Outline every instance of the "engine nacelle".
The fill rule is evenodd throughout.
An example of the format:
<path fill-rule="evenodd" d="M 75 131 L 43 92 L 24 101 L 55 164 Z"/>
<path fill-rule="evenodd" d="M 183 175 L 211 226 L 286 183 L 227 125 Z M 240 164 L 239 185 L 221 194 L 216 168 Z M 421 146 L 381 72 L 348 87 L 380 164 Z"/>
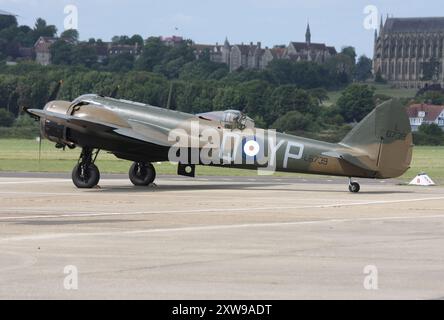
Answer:
<path fill-rule="evenodd" d="M 40 129 L 43 136 L 50 141 L 54 142 L 61 145 L 71 145 L 67 138 L 67 131 L 65 126 L 61 123 L 49 119 L 41 118 L 40 123 Z M 70 109 L 71 103 L 66 101 L 52 101 L 45 106 L 44 110 L 49 112 L 67 115 Z"/>

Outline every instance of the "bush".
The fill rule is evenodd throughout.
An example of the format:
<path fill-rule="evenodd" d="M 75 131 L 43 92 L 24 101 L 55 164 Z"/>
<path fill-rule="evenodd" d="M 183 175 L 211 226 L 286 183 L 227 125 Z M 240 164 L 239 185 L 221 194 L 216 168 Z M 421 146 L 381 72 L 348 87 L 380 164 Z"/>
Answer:
<path fill-rule="evenodd" d="M 339 108 L 341 114 L 347 122 L 359 122 L 371 112 L 375 107 L 375 89 L 366 85 L 352 84 L 345 89 L 342 94 L 337 103 L 337 107 Z"/>
<path fill-rule="evenodd" d="M 39 136 L 39 129 L 34 127 L 25 127 L 21 128 L 15 127 L 8 128 L 4 127 L 0 127 L 0 139 L 33 139 Z"/>
<path fill-rule="evenodd" d="M 444 145 L 444 133 L 435 123 L 430 125 L 423 125 L 420 127 L 418 132 L 414 133 L 414 144 L 422 146 L 440 146 Z"/>
<path fill-rule="evenodd" d="M 304 115 L 297 111 L 291 111 L 276 120 L 272 127 L 282 132 L 286 132 L 307 131 L 315 131 L 317 124 L 314 120 L 312 115 Z"/>
<path fill-rule="evenodd" d="M 11 127 L 13 124 L 15 119 L 13 114 L 4 109 L 0 109 L 0 127 Z"/>

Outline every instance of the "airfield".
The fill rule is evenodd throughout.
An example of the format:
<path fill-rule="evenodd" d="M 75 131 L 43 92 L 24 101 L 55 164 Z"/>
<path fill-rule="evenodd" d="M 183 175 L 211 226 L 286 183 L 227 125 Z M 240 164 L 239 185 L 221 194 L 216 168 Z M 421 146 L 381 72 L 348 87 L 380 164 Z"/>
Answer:
<path fill-rule="evenodd" d="M 0 299 L 398 299 L 444 299 L 444 189 L 440 187 L 413 187 L 399 185 L 397 181 L 361 181 L 362 193 L 349 194 L 346 179 L 331 178 L 203 177 L 196 179 L 161 176 L 151 188 L 134 188 L 125 175 L 103 176 L 99 188 L 92 190 L 76 190 L 67 174 L 4 174 L 0 175 Z M 66 266 L 75 266 L 78 271 L 78 290 L 68 290 L 64 288 Z M 376 266 L 378 290 L 369 290 L 364 287 L 366 266 Z"/>

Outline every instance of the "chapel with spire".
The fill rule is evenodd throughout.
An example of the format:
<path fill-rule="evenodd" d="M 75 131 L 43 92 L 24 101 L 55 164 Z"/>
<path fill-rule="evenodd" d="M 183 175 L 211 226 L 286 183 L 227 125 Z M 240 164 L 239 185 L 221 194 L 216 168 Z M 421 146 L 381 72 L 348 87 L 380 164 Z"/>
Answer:
<path fill-rule="evenodd" d="M 307 24 L 305 36 L 305 42 L 290 42 L 289 46 L 286 49 L 285 56 L 289 59 L 299 61 L 310 61 L 318 63 L 322 63 L 326 62 L 329 58 L 337 54 L 336 49 L 332 46 L 328 46 L 324 43 L 313 43 L 311 29 L 309 21 Z"/>
<path fill-rule="evenodd" d="M 311 41 L 311 34 L 310 27 L 309 23 L 307 23 L 307 27 L 306 34 L 305 36 L 307 45 L 310 45 Z"/>
<path fill-rule="evenodd" d="M 381 17 L 379 32 L 376 32 L 374 46 L 374 60 L 373 62 L 374 74 L 380 76 L 391 84 L 397 87 L 408 88 L 422 88 L 431 84 L 439 84 L 444 88 L 444 17 L 396 18 L 388 16 L 386 20 Z"/>

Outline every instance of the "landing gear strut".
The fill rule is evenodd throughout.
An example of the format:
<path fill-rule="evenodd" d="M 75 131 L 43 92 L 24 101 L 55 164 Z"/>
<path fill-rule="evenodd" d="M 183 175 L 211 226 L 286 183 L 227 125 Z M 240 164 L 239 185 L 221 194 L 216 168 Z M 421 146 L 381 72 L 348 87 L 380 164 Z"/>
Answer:
<path fill-rule="evenodd" d="M 148 186 L 154 182 L 156 178 L 156 171 L 154 167 L 151 163 L 135 162 L 131 167 L 129 173 L 129 177 L 131 182 L 136 186 Z"/>
<path fill-rule="evenodd" d="M 78 164 L 74 168 L 72 172 L 72 179 L 75 186 L 80 189 L 90 189 L 98 185 L 100 178 L 100 174 L 99 170 L 95 164 L 97 158 L 100 150 L 94 151 L 93 149 L 85 147 L 82 151 Z"/>
<path fill-rule="evenodd" d="M 350 178 L 349 187 L 349 191 L 352 193 L 359 193 L 361 188 L 359 183 L 355 182 L 352 181 L 352 178 Z"/>

